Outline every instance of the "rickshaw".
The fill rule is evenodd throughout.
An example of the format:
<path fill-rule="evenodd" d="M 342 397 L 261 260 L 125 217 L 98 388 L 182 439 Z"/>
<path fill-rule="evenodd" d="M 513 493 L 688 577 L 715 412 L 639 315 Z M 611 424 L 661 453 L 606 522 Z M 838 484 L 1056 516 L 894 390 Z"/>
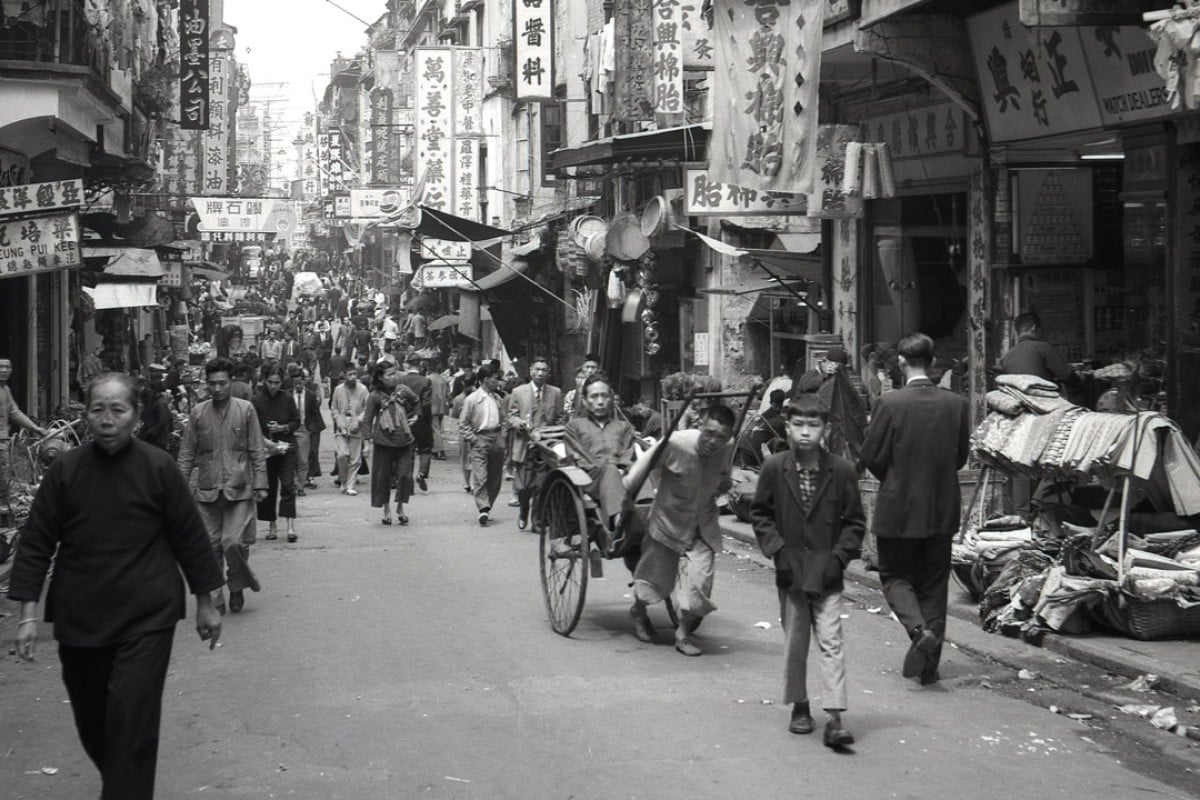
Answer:
<path fill-rule="evenodd" d="M 604 560 L 622 559 L 631 573 L 636 566 L 654 491 L 647 484 L 647 479 L 692 402 L 744 397 L 737 430 L 757 389 L 742 392 L 691 393 L 678 414 L 666 428 L 661 444 L 644 452 L 624 480 L 627 497 L 633 498 L 633 511 L 623 515 L 613 531 L 601 522 L 598 504 L 584 492 L 593 480 L 579 462 L 587 457 L 570 446 L 562 426 L 547 426 L 533 430 L 531 439 L 546 469 L 535 493 L 533 528 L 539 535 L 539 569 L 546 609 L 552 630 L 566 638 L 578 624 L 584 605 L 589 577 L 602 578 Z M 668 598 L 666 605 L 673 624 L 678 623 L 674 607 Z"/>

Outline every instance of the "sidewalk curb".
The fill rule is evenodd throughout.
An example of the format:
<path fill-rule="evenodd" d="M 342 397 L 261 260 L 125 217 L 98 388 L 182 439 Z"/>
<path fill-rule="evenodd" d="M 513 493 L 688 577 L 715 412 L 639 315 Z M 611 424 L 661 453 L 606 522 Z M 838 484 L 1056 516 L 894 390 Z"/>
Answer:
<path fill-rule="evenodd" d="M 1165 692 L 1183 697 L 1200 698 L 1200 672 L 1190 673 L 1182 672 L 1167 664 L 1144 656 L 1136 657 L 1119 643 L 1131 641 L 1116 634 L 1110 637 L 1084 639 L 1047 633 L 1040 647 L 998 634 L 987 634 L 1008 647 L 1019 643 L 1031 652 L 1048 651 L 1133 679 L 1147 673 L 1153 673 L 1159 677 L 1158 688 Z M 722 517 L 720 522 L 723 536 L 757 548 L 757 542 L 748 524 Z M 855 560 L 846 568 L 846 577 L 868 589 L 881 591 L 881 585 L 876 573 L 868 571 L 862 561 Z M 970 623 L 978 630 L 983 630 L 979 618 L 971 609 L 950 604 L 949 614 L 956 619 Z M 964 648 L 979 655 L 1018 668 L 1024 665 L 1013 664 L 1010 656 L 1001 654 L 999 647 L 992 651 L 973 647 Z M 946 638 L 953 642 L 954 638 L 952 633 Z"/>

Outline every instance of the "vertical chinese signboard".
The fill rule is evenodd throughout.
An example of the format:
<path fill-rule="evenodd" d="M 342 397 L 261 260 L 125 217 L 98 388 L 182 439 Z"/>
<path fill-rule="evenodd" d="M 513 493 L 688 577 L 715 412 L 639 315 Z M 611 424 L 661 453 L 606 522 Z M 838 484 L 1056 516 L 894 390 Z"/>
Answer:
<path fill-rule="evenodd" d="M 230 133 L 229 124 L 232 117 L 232 98 L 236 83 L 231 49 L 213 47 L 210 57 L 210 68 L 209 99 L 210 117 L 208 127 L 202 138 L 203 164 L 203 181 L 202 194 L 223 195 L 229 193 L 230 149 Z"/>
<path fill-rule="evenodd" d="M 451 135 L 453 130 L 452 63 L 452 50 L 448 47 L 437 48 L 416 48 L 415 55 L 416 149 L 414 168 L 419 181 L 424 181 L 425 189 L 422 202 L 429 207 L 452 212 L 453 182 L 453 169 Z"/>
<path fill-rule="evenodd" d="M 615 46 L 615 95 L 612 116 L 615 120 L 628 121 L 652 120 L 654 115 L 652 70 L 653 64 L 652 0 L 617 0 L 614 10 Z"/>
<path fill-rule="evenodd" d="M 513 0 L 514 71 L 515 100 L 520 101 L 554 100 L 554 44 L 553 39 L 554 17 L 554 0 Z"/>
<path fill-rule="evenodd" d="M 715 181 L 773 192 L 806 193 L 813 190 L 816 174 L 818 123 L 817 112 L 823 17 L 827 0 L 794 0 L 787 4 L 768 2 L 733 5 L 713 17 L 717 62 L 731 67 L 714 71 L 713 103 L 714 107 L 709 170 Z"/>
<path fill-rule="evenodd" d="M 688 0 L 679 6 L 679 13 L 684 67 L 690 70 L 714 70 L 714 48 L 712 40 L 712 31 L 705 16 L 701 14 L 701 4 L 696 0 Z"/>
<path fill-rule="evenodd" d="M 181 0 L 179 11 L 180 65 L 180 93 L 181 111 L 180 128 L 184 130 L 206 130 L 209 126 L 209 0 Z"/>
<path fill-rule="evenodd" d="M 682 11 L 678 0 L 651 0 L 653 32 L 653 99 L 654 111 L 659 114 L 680 114 L 684 112 L 684 85 L 683 66 Z"/>

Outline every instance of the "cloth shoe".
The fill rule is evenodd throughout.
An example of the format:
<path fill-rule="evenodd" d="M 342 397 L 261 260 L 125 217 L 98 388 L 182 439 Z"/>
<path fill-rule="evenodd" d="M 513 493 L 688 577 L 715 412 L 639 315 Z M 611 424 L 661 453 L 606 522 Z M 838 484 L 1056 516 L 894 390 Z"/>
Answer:
<path fill-rule="evenodd" d="M 357 496 L 358 494 L 357 490 L 351 487 L 343 490 L 343 493 L 349 496 Z"/>
<path fill-rule="evenodd" d="M 240 612 L 244 607 L 244 594 L 242 590 L 231 590 L 229 600 L 229 610 L 233 613 Z"/>
<path fill-rule="evenodd" d="M 675 641 L 675 650 L 686 656 L 695 657 L 702 655 L 702 651 L 686 637 L 677 637 Z"/>
<path fill-rule="evenodd" d="M 481 527 L 486 527 L 490 520 L 490 516 L 489 512 L 485 510 L 480 512 L 478 516 L 478 521 Z"/>
<path fill-rule="evenodd" d="M 289 532 L 286 538 L 288 543 L 293 543 L 298 541 L 298 537 L 296 533 L 292 532 Z"/>
<path fill-rule="evenodd" d="M 654 643 L 656 640 L 649 618 L 644 609 L 639 609 L 636 605 L 630 608 L 630 615 L 635 637 L 640 641 L 647 643 Z"/>
<path fill-rule="evenodd" d="M 416 480 L 417 484 L 422 491 L 428 491 L 428 485 L 426 476 L 418 474 Z"/>
<path fill-rule="evenodd" d="M 788 729 L 791 734 L 811 734 L 815 729 L 815 723 L 813 717 L 811 716 L 809 704 L 806 702 L 794 704 Z"/>
<path fill-rule="evenodd" d="M 525 513 L 521 513 L 518 517 L 517 523 L 518 529 L 522 531 L 526 530 L 528 523 L 528 515 Z"/>
<path fill-rule="evenodd" d="M 938 638 L 934 632 L 927 628 L 921 628 L 914 635 L 910 646 L 904 658 L 902 674 L 906 678 L 916 677 L 929 668 L 929 661 L 938 644 Z"/>

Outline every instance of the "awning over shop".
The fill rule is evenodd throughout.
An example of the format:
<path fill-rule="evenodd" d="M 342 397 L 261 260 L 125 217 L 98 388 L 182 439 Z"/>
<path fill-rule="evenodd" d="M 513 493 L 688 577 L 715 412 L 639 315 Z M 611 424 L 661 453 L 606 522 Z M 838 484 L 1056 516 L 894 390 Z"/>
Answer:
<path fill-rule="evenodd" d="M 462 287 L 463 292 L 481 292 L 493 289 L 510 281 L 526 271 L 529 266 L 528 262 L 523 260 L 515 260 L 502 266 L 495 271 L 475 281 L 474 284 Z"/>
<path fill-rule="evenodd" d="M 461 242 L 481 242 L 505 237 L 511 235 L 511 231 L 498 228 L 421 205 L 420 216 L 415 232 L 431 238 Z"/>
<path fill-rule="evenodd" d="M 791 297 L 789 289 L 793 291 L 804 291 L 808 283 L 803 280 L 792 280 L 772 278 L 767 278 L 757 281 L 742 283 L 735 287 L 719 287 L 699 289 L 698 291 L 703 294 L 739 296 L 766 292 L 785 297 Z"/>
<path fill-rule="evenodd" d="M 428 324 L 429 331 L 439 331 L 459 324 L 460 318 L 459 314 L 449 314 L 441 317 Z"/>
<path fill-rule="evenodd" d="M 157 294 L 157 283 L 111 282 L 109 283 L 100 283 L 95 287 L 81 287 L 92 299 L 94 306 L 97 310 L 120 308 L 129 308 L 158 305 Z"/>
<path fill-rule="evenodd" d="M 816 283 L 821 283 L 823 270 L 820 256 L 815 253 L 815 245 L 809 251 L 781 249 L 744 248 L 723 242 L 682 226 L 675 226 L 701 239 L 712 250 L 728 257 L 748 260 L 771 274 Z M 812 245 L 811 234 L 783 234 L 778 236 L 780 244 L 786 246 L 790 244 L 797 247 L 808 247 Z M 820 244 L 818 236 L 816 244 Z"/>
<path fill-rule="evenodd" d="M 701 123 L 678 127 L 620 135 L 597 140 L 574 147 L 562 148 L 551 152 L 551 167 L 556 170 L 568 167 L 608 164 L 624 161 L 655 160 L 675 160 L 688 162 L 703 161 L 707 160 L 707 147 L 710 134 L 711 123 Z"/>
<path fill-rule="evenodd" d="M 165 271 L 155 250 L 126 247 L 122 248 L 100 247 L 90 247 L 85 245 L 83 249 L 84 258 L 91 257 L 106 256 L 112 258 L 103 270 L 105 276 L 116 276 L 122 278 L 151 279 L 164 277 Z"/>

